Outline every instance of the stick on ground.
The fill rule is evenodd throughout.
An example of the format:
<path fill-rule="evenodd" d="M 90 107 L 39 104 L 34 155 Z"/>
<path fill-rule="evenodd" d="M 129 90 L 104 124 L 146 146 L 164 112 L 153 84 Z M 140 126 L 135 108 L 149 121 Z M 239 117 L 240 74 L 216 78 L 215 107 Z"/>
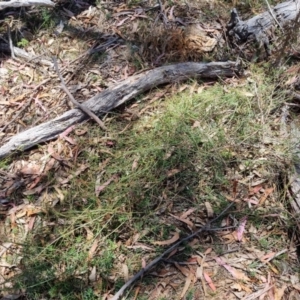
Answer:
<path fill-rule="evenodd" d="M 85 106 L 81 104 L 77 101 L 75 99 L 66 86 L 63 78 L 58 68 L 58 66 L 56 58 L 53 58 L 53 61 L 55 69 L 60 79 L 62 87 L 65 92 L 68 96 L 71 101 L 76 107 L 81 109 L 84 112 L 97 123 L 98 123 L 101 128 L 106 131 L 107 129 L 103 122 L 90 110 Z"/>
<path fill-rule="evenodd" d="M 216 217 L 212 220 L 210 221 L 204 226 L 203 227 L 192 234 L 180 240 L 172 246 L 169 248 L 158 257 L 151 262 L 144 268 L 140 270 L 137 274 L 124 284 L 121 288 L 110 300 L 118 300 L 123 294 L 127 288 L 131 286 L 134 282 L 140 278 L 154 266 L 162 260 L 164 256 L 165 256 L 170 253 L 180 245 L 185 242 L 198 235 L 199 233 L 210 230 L 211 228 L 210 229 L 211 224 L 217 220 L 222 216 L 233 206 L 234 202 L 229 205 Z"/>

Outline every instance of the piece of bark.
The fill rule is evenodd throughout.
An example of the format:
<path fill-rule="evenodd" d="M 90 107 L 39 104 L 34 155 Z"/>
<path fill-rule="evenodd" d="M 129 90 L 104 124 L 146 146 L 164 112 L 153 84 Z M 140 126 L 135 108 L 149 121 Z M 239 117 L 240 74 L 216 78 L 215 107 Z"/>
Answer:
<path fill-rule="evenodd" d="M 54 7 L 55 5 L 55 3 L 49 0 L 12 0 L 10 1 L 0 2 L 0 10 L 2 10 L 9 7 L 13 7 L 15 8 L 19 7 L 34 6 L 43 6 Z"/>
<path fill-rule="evenodd" d="M 280 26 L 281 29 L 285 27 L 288 23 L 292 21 L 296 21 L 300 10 L 300 0 L 294 0 L 277 4 L 274 8 L 269 9 L 265 12 L 249 19 L 245 21 L 243 21 L 239 18 L 237 10 L 233 9 L 231 12 L 231 18 L 230 22 L 227 27 L 228 31 L 228 35 L 236 41 L 241 43 L 245 42 L 251 38 L 264 46 L 268 54 L 270 54 L 269 41 L 270 36 L 270 32 L 276 27 Z"/>
<path fill-rule="evenodd" d="M 197 63 L 189 62 L 165 66 L 153 69 L 141 74 L 133 76 L 112 87 L 109 88 L 85 102 L 86 107 L 98 115 L 108 112 L 129 100 L 150 89 L 160 85 L 172 82 L 178 82 L 195 78 L 210 78 L 231 77 L 241 73 L 241 68 L 240 63 L 229 61 L 227 62 Z M 13 137 L 5 144 L 0 149 L 0 159 L 18 150 L 26 150 L 38 144 L 55 138 L 69 127 L 86 119 L 88 117 L 79 109 L 73 109 L 66 112 L 62 115 L 54 119 L 19 133 Z"/>

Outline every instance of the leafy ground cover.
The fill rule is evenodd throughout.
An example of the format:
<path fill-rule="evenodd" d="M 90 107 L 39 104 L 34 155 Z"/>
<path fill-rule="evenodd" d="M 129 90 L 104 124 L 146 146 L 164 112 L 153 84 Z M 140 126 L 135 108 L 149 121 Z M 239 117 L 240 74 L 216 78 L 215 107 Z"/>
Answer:
<path fill-rule="evenodd" d="M 3 296 L 7 294 L 26 299 L 108 299 L 130 278 L 173 244 L 205 225 L 210 219 L 222 212 L 228 204 L 234 202 L 233 208 L 216 223 L 211 231 L 204 232 L 177 248 L 127 291 L 125 299 L 259 299 L 294 299 L 300 289 L 296 248 L 293 238 L 298 218 L 291 212 L 288 194 L 288 176 L 293 168 L 294 160 L 288 122 L 296 112 L 291 110 L 286 92 L 296 80 L 297 64 L 289 61 L 282 68 L 273 68 L 272 61 L 253 64 L 245 62 L 246 76 L 213 82 L 188 80 L 185 84 L 175 83 L 155 89 L 103 117 L 108 130 L 104 132 L 91 121 L 73 127 L 54 141 L 1 161 L 2 206 L 1 217 L 1 284 Z M 150 1 L 140 14 L 141 3 L 61 3 L 55 11 L 41 9 L 20 13 L 16 26 L 16 40 L 24 30 L 19 22 L 24 22 L 32 36 L 19 37 L 19 45 L 38 54 L 59 56 L 69 88 L 79 100 L 85 100 L 111 85 L 139 71 L 162 64 L 200 58 L 206 61 L 235 57 L 226 43 L 207 53 L 195 51 L 191 53 L 181 45 L 182 29 L 172 18 L 178 17 L 184 23 L 199 21 L 210 24 L 212 32 L 217 33 L 216 16 L 226 25 L 230 4 L 222 1 L 214 2 L 165 3 L 163 10 Z M 11 136 L 27 127 L 40 123 L 65 111 L 69 105 L 51 68 L 5 57 L 1 66 L 1 90 L 2 144 Z M 249 1 L 238 6 L 246 15 L 259 12 L 265 6 L 259 1 Z M 79 56 L 91 47 L 98 47 L 108 42 L 108 46 L 92 55 Z M 66 24 L 61 34 L 54 33 L 61 20 Z M 170 27 L 159 16 L 163 13 L 167 16 Z M 34 90 L 38 84 L 49 79 L 40 89 Z"/>

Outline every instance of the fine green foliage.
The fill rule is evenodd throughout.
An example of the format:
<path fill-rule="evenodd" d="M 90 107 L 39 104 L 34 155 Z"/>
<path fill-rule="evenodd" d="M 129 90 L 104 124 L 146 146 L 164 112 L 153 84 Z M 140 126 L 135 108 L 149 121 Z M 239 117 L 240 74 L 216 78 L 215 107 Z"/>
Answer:
<path fill-rule="evenodd" d="M 23 38 L 17 43 L 18 47 L 24 47 L 28 46 L 29 42 L 27 39 Z"/>
<path fill-rule="evenodd" d="M 47 8 L 43 8 L 41 9 L 41 13 L 42 23 L 41 28 L 50 28 L 54 26 L 53 12 L 52 14 Z"/>

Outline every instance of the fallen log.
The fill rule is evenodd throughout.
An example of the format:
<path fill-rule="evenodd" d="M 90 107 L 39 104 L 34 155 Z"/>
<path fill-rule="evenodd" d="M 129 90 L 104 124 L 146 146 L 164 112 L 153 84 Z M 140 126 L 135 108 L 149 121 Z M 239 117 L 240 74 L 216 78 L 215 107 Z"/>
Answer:
<path fill-rule="evenodd" d="M 0 2 L 0 10 L 2 10 L 9 7 L 13 7 L 15 8 L 19 7 L 36 6 L 43 6 L 54 7 L 55 5 L 55 3 L 49 0 L 12 0 L 10 1 Z"/>
<path fill-rule="evenodd" d="M 173 82 L 178 82 L 194 78 L 210 78 L 231 77 L 242 73 L 240 63 L 229 61 L 227 62 L 197 63 L 188 62 L 160 67 L 131 77 L 125 80 L 113 87 L 109 88 L 88 100 L 84 103 L 89 109 L 97 115 L 101 115 L 108 112 L 136 96 L 157 86 Z M 36 145 L 50 140 L 55 138 L 61 133 L 74 124 L 81 122 L 87 118 L 86 114 L 79 109 L 73 109 L 66 112 L 62 115 L 54 119 L 19 133 L 10 139 L 10 141 L 0 147 L 0 159 L 16 151 L 23 151 Z"/>
<path fill-rule="evenodd" d="M 277 4 L 273 9 L 269 6 L 267 11 L 263 13 L 244 21 L 239 18 L 237 10 L 233 9 L 231 12 L 231 18 L 229 23 L 227 29 L 228 36 L 238 43 L 243 43 L 249 40 L 249 39 L 257 41 L 259 44 L 264 46 L 267 54 L 270 54 L 270 46 L 269 48 L 270 37 L 274 28 L 279 27 L 283 32 L 285 26 L 294 21 L 298 21 L 300 9 L 300 0 L 292 0 Z"/>

